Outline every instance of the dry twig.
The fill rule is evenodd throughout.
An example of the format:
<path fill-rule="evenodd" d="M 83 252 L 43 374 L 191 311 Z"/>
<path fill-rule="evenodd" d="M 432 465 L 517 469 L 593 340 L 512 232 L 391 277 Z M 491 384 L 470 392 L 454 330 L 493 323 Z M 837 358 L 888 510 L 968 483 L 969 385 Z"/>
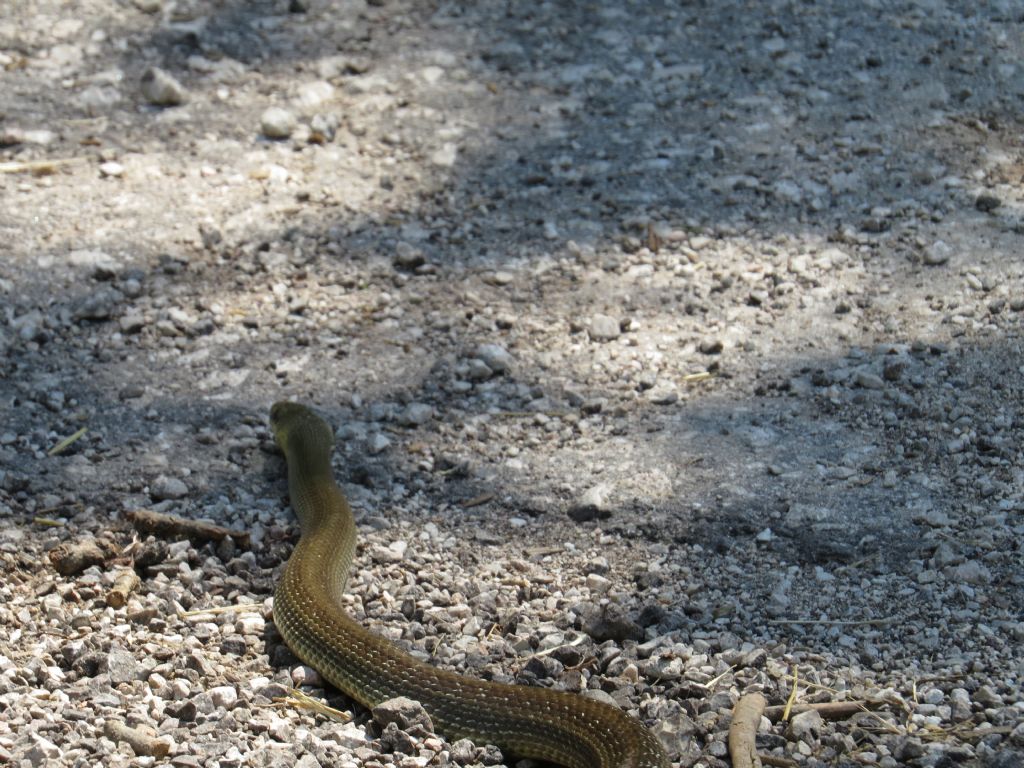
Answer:
<path fill-rule="evenodd" d="M 758 692 L 742 696 L 734 708 L 728 735 L 728 746 L 733 768 L 761 768 L 762 762 L 756 751 L 756 735 L 766 703 L 764 696 Z"/>
<path fill-rule="evenodd" d="M 810 619 L 782 620 L 769 620 L 769 623 L 779 625 L 806 625 L 811 624 L 825 626 L 884 626 L 893 623 L 898 620 L 894 617 L 885 617 L 887 618 L 864 620 L 832 620 Z"/>
<path fill-rule="evenodd" d="M 331 707 L 318 700 L 311 697 L 299 690 L 291 688 L 287 697 L 275 697 L 273 702 L 284 707 L 288 705 L 308 709 L 338 721 L 345 722 L 351 720 L 351 716 L 340 710 Z"/>
<path fill-rule="evenodd" d="M 47 456 L 53 456 L 62 452 L 87 433 L 88 429 L 84 427 L 59 442 L 47 452 Z"/>
<path fill-rule="evenodd" d="M 132 728 L 119 721 L 113 720 L 107 720 L 104 724 L 104 735 L 116 742 L 126 742 L 132 749 L 136 756 L 146 756 L 160 758 L 166 757 L 170 749 L 170 744 L 138 728 Z"/>
<path fill-rule="evenodd" d="M 55 173 L 62 166 L 72 164 L 85 158 L 64 158 L 62 159 L 55 159 L 23 162 L 17 161 L 0 163 L 0 173 L 31 173 L 35 175 L 47 175 Z"/>
<path fill-rule="evenodd" d="M 217 541 L 230 537 L 243 548 L 250 548 L 250 536 L 248 532 L 229 529 L 218 525 L 155 512 L 151 510 L 142 509 L 128 512 L 127 516 L 140 532 L 167 538 L 188 538 L 196 542 Z"/>
<path fill-rule="evenodd" d="M 861 701 L 845 701 L 841 702 L 830 702 L 811 704 L 780 705 L 767 707 L 764 714 L 772 723 L 784 719 L 788 719 L 788 715 L 797 714 L 812 710 L 816 711 L 825 719 L 837 720 L 846 718 L 865 711 L 869 702 Z M 790 712 L 786 712 L 788 706 Z"/>
<path fill-rule="evenodd" d="M 112 587 L 108 592 L 106 596 L 106 604 L 111 607 L 117 609 L 124 607 L 127 603 L 128 597 L 140 586 L 141 582 L 137 573 L 132 569 L 126 569 L 119 574 Z"/>

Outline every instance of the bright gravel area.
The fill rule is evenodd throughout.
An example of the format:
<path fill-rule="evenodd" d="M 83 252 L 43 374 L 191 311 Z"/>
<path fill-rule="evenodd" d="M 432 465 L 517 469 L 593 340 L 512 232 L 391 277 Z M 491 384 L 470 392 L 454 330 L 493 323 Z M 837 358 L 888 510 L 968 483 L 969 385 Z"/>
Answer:
<path fill-rule="evenodd" d="M 1024 259 L 1024 9 L 1017 0 L 451 2 L 284 0 L 38 0 L 0 4 L 0 765 L 27 767 L 324 768 L 521 765 L 484 744 L 452 743 L 419 724 L 389 724 L 323 684 L 285 648 L 272 623 L 272 587 L 298 535 L 266 417 L 272 402 L 288 397 L 314 405 L 338 430 L 335 469 L 359 516 L 361 543 L 346 610 L 412 653 L 468 675 L 580 691 L 616 702 L 655 729 L 677 767 L 725 768 L 732 706 L 750 691 L 800 713 L 763 719 L 757 750 L 783 768 L 1024 766 Z M 138 532 L 129 515 L 142 509 L 248 531 L 249 537 L 211 543 Z M 294 704 L 293 688 L 352 715 L 347 724 Z M 837 715 L 799 705 L 854 703 Z"/>

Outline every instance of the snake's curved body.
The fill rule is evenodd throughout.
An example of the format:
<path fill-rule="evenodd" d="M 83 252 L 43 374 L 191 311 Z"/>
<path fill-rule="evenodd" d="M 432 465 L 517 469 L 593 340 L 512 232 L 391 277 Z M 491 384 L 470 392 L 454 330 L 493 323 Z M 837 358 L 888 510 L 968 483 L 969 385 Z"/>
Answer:
<path fill-rule="evenodd" d="M 333 433 L 329 426 L 306 406 L 280 401 L 271 409 L 271 426 L 287 461 L 290 499 L 301 525 L 301 537 L 275 590 L 274 620 L 289 648 L 333 685 L 368 708 L 399 695 L 420 701 L 440 733 L 451 739 L 468 738 L 479 744 L 492 744 L 517 756 L 549 761 L 573 768 L 669 768 L 668 758 L 651 732 L 617 708 L 585 697 L 542 688 L 508 685 L 461 676 L 419 661 L 352 620 L 343 609 L 341 599 L 355 552 L 356 528 L 350 508 L 334 480 L 331 465 Z"/>

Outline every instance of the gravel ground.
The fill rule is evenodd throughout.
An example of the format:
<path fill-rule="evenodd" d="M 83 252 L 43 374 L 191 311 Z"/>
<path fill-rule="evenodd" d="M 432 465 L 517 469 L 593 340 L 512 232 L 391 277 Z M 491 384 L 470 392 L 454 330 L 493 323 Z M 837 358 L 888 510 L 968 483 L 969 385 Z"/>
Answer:
<path fill-rule="evenodd" d="M 537 2 L 34 0 L 0 7 L 0 486 L 0 763 L 23 766 L 175 766 L 179 768 L 513 765 L 493 749 L 389 724 L 324 686 L 284 648 L 271 622 L 272 588 L 298 534 L 265 415 L 283 396 L 314 404 L 338 429 L 337 473 L 359 514 L 361 544 L 347 610 L 413 653 L 468 674 L 608 696 L 655 728 L 677 766 L 726 767 L 730 710 L 743 692 L 762 691 L 770 703 L 865 702 L 835 719 L 815 711 L 764 721 L 758 749 L 778 766 L 1024 766 L 1024 463 L 1021 236 L 1024 231 L 1024 14 L 1018 1 Z M 128 515 L 143 508 L 246 530 L 250 538 L 206 543 L 140 533 Z M 353 715 L 347 724 L 284 701 L 293 687 Z M 87 557 L 58 571 L 52 563 L 83 542 Z"/>

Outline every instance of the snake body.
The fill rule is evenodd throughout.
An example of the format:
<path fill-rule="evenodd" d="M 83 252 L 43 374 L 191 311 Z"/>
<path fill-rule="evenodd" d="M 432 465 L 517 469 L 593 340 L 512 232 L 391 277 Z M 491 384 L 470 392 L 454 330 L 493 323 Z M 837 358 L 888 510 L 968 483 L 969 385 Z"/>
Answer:
<path fill-rule="evenodd" d="M 613 706 L 581 696 L 543 688 L 508 685 L 461 676 L 423 663 L 358 624 L 343 610 L 341 599 L 356 549 L 356 525 L 348 504 L 332 475 L 331 456 L 334 442 L 332 429 L 309 408 L 293 402 L 278 402 L 272 407 L 270 421 L 276 439 L 287 460 L 290 501 L 300 523 L 301 535 L 275 590 L 273 619 L 286 643 L 303 662 L 318 670 L 327 681 L 369 709 L 393 697 L 404 696 L 421 702 L 439 732 L 451 739 L 467 738 L 479 744 L 493 744 L 509 754 L 557 763 L 572 768 L 668 768 L 669 762 L 659 742 L 642 724 Z"/>

